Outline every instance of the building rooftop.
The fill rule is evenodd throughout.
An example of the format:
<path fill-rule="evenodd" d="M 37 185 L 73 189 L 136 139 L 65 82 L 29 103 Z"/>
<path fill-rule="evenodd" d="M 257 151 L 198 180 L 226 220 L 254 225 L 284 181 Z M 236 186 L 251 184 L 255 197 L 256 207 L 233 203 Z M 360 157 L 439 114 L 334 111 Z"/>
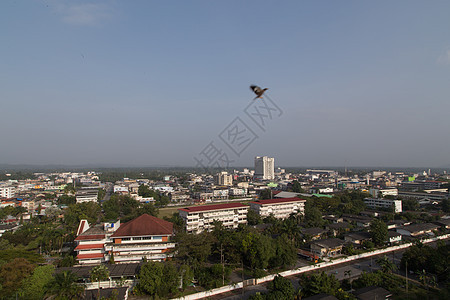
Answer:
<path fill-rule="evenodd" d="M 219 204 L 207 205 L 195 206 L 184 208 L 179 209 L 179 210 L 189 212 L 194 212 L 211 211 L 224 209 L 241 208 L 248 208 L 248 206 L 240 203 L 226 203 L 224 204 Z"/>
<path fill-rule="evenodd" d="M 363 300 L 367 300 L 380 299 L 378 300 L 385 299 L 389 299 L 392 295 L 390 292 L 383 288 L 374 286 L 368 286 L 370 287 L 365 287 L 357 290 L 353 293 L 357 298 L 358 299 Z"/>
<path fill-rule="evenodd" d="M 132 236 L 138 236 L 161 235 L 169 235 L 173 234 L 173 223 L 154 217 L 147 214 L 144 214 L 120 226 L 112 236 L 112 238 Z"/>
<path fill-rule="evenodd" d="M 428 223 L 422 223 L 418 224 L 413 224 L 406 226 L 401 227 L 400 229 L 401 229 L 411 232 L 411 233 L 423 231 L 434 230 L 440 227 L 439 226 L 439 225 Z"/>
<path fill-rule="evenodd" d="M 291 197 L 293 198 L 288 198 L 272 199 L 260 200 L 249 202 L 252 203 L 258 204 L 262 205 L 277 204 L 285 203 L 300 202 L 306 202 L 306 200 L 298 198 L 299 197 Z"/>
<path fill-rule="evenodd" d="M 329 238 L 331 239 L 327 239 L 317 240 L 313 242 L 311 242 L 311 244 L 315 244 L 321 247 L 328 248 L 335 248 L 341 246 L 346 242 L 342 240 L 337 238 Z"/>

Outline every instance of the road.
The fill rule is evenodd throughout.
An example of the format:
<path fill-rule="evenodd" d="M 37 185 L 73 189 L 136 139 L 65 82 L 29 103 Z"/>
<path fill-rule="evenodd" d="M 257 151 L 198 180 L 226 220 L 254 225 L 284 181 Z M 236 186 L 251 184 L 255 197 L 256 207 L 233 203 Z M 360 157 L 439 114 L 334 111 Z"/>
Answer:
<path fill-rule="evenodd" d="M 381 257 L 384 257 L 385 253 L 371 258 L 365 258 L 321 269 L 304 273 L 304 274 L 324 271 L 328 274 L 332 274 L 340 281 L 349 278 L 353 280 L 359 277 L 364 272 L 371 272 L 381 269 L 376 263 L 376 260 Z M 244 287 L 244 293 L 242 293 L 242 289 L 231 292 L 225 293 L 210 297 L 210 299 L 232 300 L 247 299 L 258 292 L 263 293 L 267 292 L 267 284 L 261 284 L 259 285 Z M 387 254 L 388 258 L 394 261 L 395 265 L 399 266 L 402 255 L 405 250 L 399 250 Z M 300 287 L 299 282 L 300 275 L 288 277 L 296 290 Z M 296 267 L 306 265 L 303 260 L 299 260 Z"/>

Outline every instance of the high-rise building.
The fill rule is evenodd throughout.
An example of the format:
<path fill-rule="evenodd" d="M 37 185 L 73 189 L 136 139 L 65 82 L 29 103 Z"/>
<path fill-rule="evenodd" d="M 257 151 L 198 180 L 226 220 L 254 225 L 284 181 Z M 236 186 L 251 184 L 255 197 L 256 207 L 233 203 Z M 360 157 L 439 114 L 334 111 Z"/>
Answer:
<path fill-rule="evenodd" d="M 227 172 L 221 172 L 217 174 L 216 174 L 215 178 L 216 184 L 226 186 L 231 186 L 233 181 L 233 176 Z"/>
<path fill-rule="evenodd" d="M 274 178 L 274 158 L 269 157 L 265 156 L 256 156 L 255 159 L 255 172 L 254 177 L 258 179 L 267 180 L 273 180 Z"/>

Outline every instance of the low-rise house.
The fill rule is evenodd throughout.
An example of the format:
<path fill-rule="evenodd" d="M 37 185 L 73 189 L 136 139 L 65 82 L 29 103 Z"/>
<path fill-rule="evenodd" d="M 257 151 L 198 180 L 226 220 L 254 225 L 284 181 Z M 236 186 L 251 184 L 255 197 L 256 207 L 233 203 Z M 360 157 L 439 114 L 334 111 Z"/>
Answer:
<path fill-rule="evenodd" d="M 326 228 L 333 236 L 337 236 L 343 233 L 350 231 L 351 226 L 349 223 L 345 222 L 341 222 L 337 223 L 328 224 L 326 227 Z"/>
<path fill-rule="evenodd" d="M 301 233 L 302 233 L 304 238 L 308 238 L 310 240 L 317 240 L 321 238 L 327 231 L 327 230 L 317 227 L 312 227 L 314 228 L 309 228 L 301 229 Z"/>
<path fill-rule="evenodd" d="M 389 230 L 388 233 L 388 240 L 391 245 L 394 244 L 401 242 L 402 238 L 402 235 L 399 233 L 395 231 Z"/>
<path fill-rule="evenodd" d="M 5 232 L 9 231 L 13 231 L 17 230 L 20 226 L 20 225 L 13 223 L 9 223 L 11 224 L 0 224 L 0 238 Z"/>
<path fill-rule="evenodd" d="M 345 214 L 342 216 L 345 221 L 356 224 L 357 227 L 362 227 L 364 228 L 369 227 L 372 219 L 371 218 L 357 215 L 347 214 Z"/>
<path fill-rule="evenodd" d="M 356 296 L 357 300 L 373 300 L 375 299 L 380 300 L 387 299 L 391 299 L 392 295 L 389 291 L 381 287 L 373 286 L 368 286 L 370 287 L 365 287 L 357 290 L 352 293 Z"/>
<path fill-rule="evenodd" d="M 345 243 L 343 240 L 335 238 L 329 238 L 331 239 L 326 239 L 318 240 L 311 242 L 310 246 L 311 252 L 319 256 L 320 257 L 332 257 L 341 254 L 343 246 Z"/>
<path fill-rule="evenodd" d="M 393 229 L 398 228 L 404 226 L 410 225 L 411 223 L 411 222 L 403 220 L 392 220 L 388 222 L 387 221 L 387 225 L 388 229 Z"/>
<path fill-rule="evenodd" d="M 402 235 L 407 236 L 415 237 L 426 234 L 432 234 L 433 231 L 438 229 L 439 225 L 434 224 L 430 223 L 422 223 L 420 224 L 414 224 L 406 226 L 404 226 L 400 228 L 396 228 L 396 231 Z"/>
<path fill-rule="evenodd" d="M 361 245 L 366 241 L 370 241 L 371 239 L 371 234 L 368 232 L 351 232 L 353 233 L 346 234 L 344 238 L 345 242 L 347 242 L 352 243 L 357 245 Z"/>
<path fill-rule="evenodd" d="M 450 219 L 440 219 L 440 220 L 433 222 L 435 224 L 439 226 L 440 226 L 441 229 L 449 229 L 450 227 Z"/>

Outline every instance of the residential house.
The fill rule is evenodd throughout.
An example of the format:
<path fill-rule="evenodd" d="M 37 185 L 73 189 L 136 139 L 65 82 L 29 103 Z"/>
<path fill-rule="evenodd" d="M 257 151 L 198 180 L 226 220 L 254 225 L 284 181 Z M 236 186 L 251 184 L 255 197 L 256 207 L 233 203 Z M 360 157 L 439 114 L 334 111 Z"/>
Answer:
<path fill-rule="evenodd" d="M 422 223 L 418 224 L 412 224 L 407 226 L 399 227 L 401 228 L 396 228 L 396 231 L 402 235 L 406 236 L 415 237 L 420 236 L 426 234 L 432 234 L 433 231 L 438 229 L 440 226 L 435 224 L 429 223 Z"/>
<path fill-rule="evenodd" d="M 357 245 L 361 245 L 366 241 L 370 241 L 371 239 L 371 235 L 369 232 L 365 232 L 361 231 L 359 232 L 353 232 L 345 235 L 344 239 L 346 243 L 347 242 L 352 243 Z"/>
<path fill-rule="evenodd" d="M 332 257 L 341 254 L 343 246 L 346 242 L 342 240 L 337 238 L 329 238 L 331 239 L 326 239 L 318 240 L 311 242 L 310 245 L 311 252 L 319 256 L 320 257 Z"/>

